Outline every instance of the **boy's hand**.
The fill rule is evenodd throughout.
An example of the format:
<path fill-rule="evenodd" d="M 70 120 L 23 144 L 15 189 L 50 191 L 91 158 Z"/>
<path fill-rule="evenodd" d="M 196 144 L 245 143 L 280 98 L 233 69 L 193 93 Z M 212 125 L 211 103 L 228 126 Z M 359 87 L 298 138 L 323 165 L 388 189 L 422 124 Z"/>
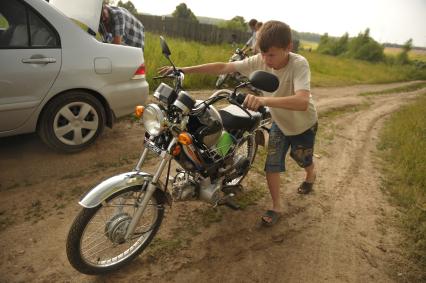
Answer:
<path fill-rule="evenodd" d="M 257 111 L 259 107 L 264 106 L 264 97 L 261 97 L 250 94 L 248 94 L 245 99 L 242 105 L 250 110 Z"/>
<path fill-rule="evenodd" d="M 173 71 L 173 67 L 169 66 L 162 66 L 164 67 L 160 67 L 157 71 L 160 75 L 168 75 L 172 73 Z"/>

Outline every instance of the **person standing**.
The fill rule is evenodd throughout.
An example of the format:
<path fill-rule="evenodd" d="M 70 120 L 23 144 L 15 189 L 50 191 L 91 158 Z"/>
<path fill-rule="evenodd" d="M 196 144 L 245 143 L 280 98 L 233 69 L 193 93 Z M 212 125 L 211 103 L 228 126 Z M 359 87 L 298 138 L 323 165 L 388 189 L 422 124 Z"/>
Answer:
<path fill-rule="evenodd" d="M 101 17 L 102 23 L 107 33 L 110 33 L 112 36 L 111 43 L 116 44 L 123 44 L 136 47 L 140 47 L 144 51 L 144 27 L 142 23 L 133 15 L 126 9 L 122 7 L 114 7 L 109 5 L 103 4 L 102 9 Z"/>
<path fill-rule="evenodd" d="M 248 24 L 252 34 L 248 41 L 247 41 L 245 45 L 242 49 L 242 51 L 246 52 L 249 50 L 253 51 L 255 50 L 256 42 L 256 28 L 257 20 L 255 19 L 251 19 Z"/>
<path fill-rule="evenodd" d="M 272 207 L 261 216 L 262 223 L 268 226 L 275 225 L 282 213 L 282 207 L 279 195 L 280 187 L 280 173 L 285 171 L 285 156 L 290 149 L 291 156 L 299 166 L 305 169 L 306 175 L 296 191 L 301 194 L 308 194 L 312 190 L 316 176 L 313 153 L 318 123 L 318 116 L 310 90 L 310 70 L 308 62 L 303 56 L 291 52 L 292 48 L 292 40 L 291 29 L 287 24 L 277 21 L 269 21 L 264 23 L 258 36 L 257 43 L 260 53 L 240 61 L 223 63 L 219 62 L 180 68 L 184 73 L 206 73 L 215 75 L 238 72 L 248 77 L 253 71 L 262 70 L 274 74 L 280 81 L 279 88 L 273 93 L 264 92 L 264 96 L 247 95 L 243 103 L 246 108 L 256 111 L 261 105 L 269 107 L 273 122 L 270 132 L 267 157 L 265 164 L 266 179 L 272 200 Z M 159 74 L 167 74 L 173 71 L 173 67 L 165 66 L 159 69 Z"/>

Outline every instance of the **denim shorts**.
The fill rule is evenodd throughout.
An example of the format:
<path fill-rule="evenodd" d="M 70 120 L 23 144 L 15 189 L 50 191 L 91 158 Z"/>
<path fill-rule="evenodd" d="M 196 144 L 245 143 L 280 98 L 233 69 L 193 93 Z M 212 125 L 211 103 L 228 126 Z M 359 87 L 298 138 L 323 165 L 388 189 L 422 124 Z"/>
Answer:
<path fill-rule="evenodd" d="M 316 123 L 310 128 L 304 132 L 298 135 L 288 136 L 282 133 L 278 126 L 273 121 L 269 134 L 268 152 L 265 165 L 265 172 L 283 172 L 286 170 L 285 165 L 285 157 L 290 147 L 290 155 L 300 167 L 304 168 L 310 166 L 313 161 L 313 153 L 316 133 L 317 131 L 318 123 Z"/>

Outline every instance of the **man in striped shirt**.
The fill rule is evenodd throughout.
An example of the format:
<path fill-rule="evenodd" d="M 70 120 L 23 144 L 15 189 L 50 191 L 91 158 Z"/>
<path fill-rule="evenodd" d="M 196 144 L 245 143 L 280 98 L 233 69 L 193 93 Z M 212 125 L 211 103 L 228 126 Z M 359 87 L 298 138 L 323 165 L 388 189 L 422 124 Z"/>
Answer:
<path fill-rule="evenodd" d="M 131 46 L 138 47 L 144 49 L 144 28 L 141 22 L 127 10 L 122 7 L 115 7 L 104 4 L 102 8 L 102 22 L 107 32 L 112 34 L 112 43 L 117 44 L 123 44 Z"/>

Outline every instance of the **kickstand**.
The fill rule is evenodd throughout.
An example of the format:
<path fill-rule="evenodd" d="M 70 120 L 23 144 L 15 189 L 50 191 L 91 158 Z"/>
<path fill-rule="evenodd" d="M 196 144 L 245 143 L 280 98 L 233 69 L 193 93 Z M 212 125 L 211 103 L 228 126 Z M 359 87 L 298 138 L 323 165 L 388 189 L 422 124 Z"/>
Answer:
<path fill-rule="evenodd" d="M 224 204 L 225 205 L 232 209 L 237 210 L 239 210 L 241 208 L 240 205 L 235 202 L 235 200 L 231 199 L 227 199 Z"/>

